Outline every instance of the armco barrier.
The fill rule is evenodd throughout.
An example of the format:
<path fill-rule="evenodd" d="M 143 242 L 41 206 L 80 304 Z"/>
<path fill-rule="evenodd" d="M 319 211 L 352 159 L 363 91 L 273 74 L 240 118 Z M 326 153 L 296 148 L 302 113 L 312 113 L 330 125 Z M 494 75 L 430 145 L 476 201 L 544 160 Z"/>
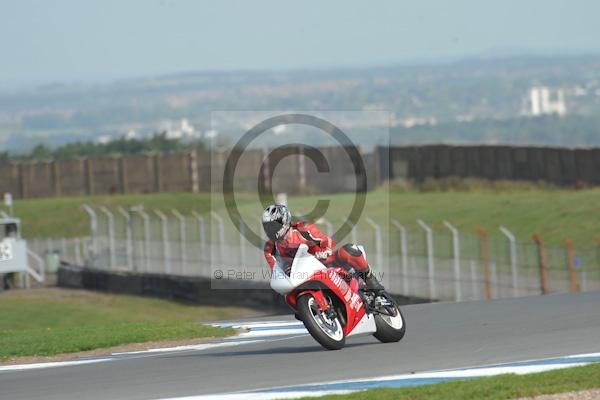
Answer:
<path fill-rule="evenodd" d="M 155 297 L 204 305 L 248 307 L 268 312 L 290 312 L 289 307 L 283 302 L 283 297 L 271 290 L 267 284 L 247 284 L 245 289 L 211 289 L 209 278 L 180 276 L 160 274 L 142 274 L 129 272 L 109 271 L 93 268 L 69 265 L 63 265 L 59 266 L 57 283 L 58 287 L 93 290 L 114 293 Z M 400 305 L 429 302 L 427 299 L 399 296 L 394 296 Z"/>
<path fill-rule="evenodd" d="M 68 265 L 62 265 L 58 271 L 58 279 L 57 283 L 58 287 L 84 289 L 114 293 L 157 297 L 205 305 L 224 306 L 236 306 L 253 308 L 268 311 L 288 311 L 287 306 L 283 303 L 282 298 L 265 285 L 255 284 L 243 289 L 211 289 L 209 279 L 198 277 L 188 277 L 159 274 L 142 274 L 129 272 L 109 271 L 92 268 Z"/>

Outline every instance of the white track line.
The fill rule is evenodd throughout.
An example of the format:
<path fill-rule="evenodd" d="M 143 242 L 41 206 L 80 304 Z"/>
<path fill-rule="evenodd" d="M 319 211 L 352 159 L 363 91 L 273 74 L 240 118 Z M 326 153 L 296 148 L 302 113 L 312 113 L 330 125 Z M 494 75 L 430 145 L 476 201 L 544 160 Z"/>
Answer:
<path fill-rule="evenodd" d="M 240 400 L 244 399 L 257 400 L 290 399 L 305 397 L 317 397 L 332 394 L 345 394 L 365 390 L 369 388 L 386 387 L 406 387 L 452 380 L 494 376 L 504 374 L 528 374 L 585 365 L 596 362 L 600 362 L 600 353 L 586 354 L 517 362 L 509 364 L 496 365 L 450 370 L 425 372 L 412 374 L 393 375 L 384 377 L 334 381 L 283 387 L 268 388 L 244 392 L 228 393 L 172 398 L 167 400 Z"/>
<path fill-rule="evenodd" d="M 287 392 L 278 392 L 266 393 L 262 392 L 254 393 L 234 393 L 228 394 L 208 395 L 184 397 L 169 399 L 167 400 L 268 400 L 291 399 L 295 399 L 305 397 L 319 397 L 327 395 L 341 395 L 353 393 L 353 390 L 333 390 L 331 391 L 312 391 L 285 393 Z"/>
<path fill-rule="evenodd" d="M 188 345 L 165 348 L 158 348 L 132 352 L 112 353 L 111 356 L 135 355 L 139 354 L 160 353 L 170 352 L 187 351 L 200 351 L 210 349 L 225 347 L 231 347 L 246 344 L 262 342 L 264 340 L 245 340 L 243 341 L 230 341 L 219 343 L 211 343 L 192 345 Z"/>
<path fill-rule="evenodd" d="M 103 362 L 113 360 L 110 358 L 97 358 L 99 359 L 81 360 L 66 361 L 60 362 L 56 362 L 36 363 L 32 364 L 10 365 L 0 366 L 0 372 L 17 371 L 32 370 L 36 369 L 45 368 L 59 367 L 80 365 Z"/>
<path fill-rule="evenodd" d="M 170 352 L 199 351 L 238 346 L 248 344 L 264 342 L 269 340 L 291 338 L 308 334 L 303 327 L 302 323 L 294 321 L 255 321 L 249 322 L 214 323 L 213 326 L 220 327 L 230 327 L 248 330 L 232 337 L 224 338 L 218 342 L 179 346 L 163 348 L 157 348 L 139 351 L 113 353 L 108 356 L 104 356 L 95 358 L 79 359 L 67 361 L 38 363 L 32 364 L 7 365 L 0 366 L 0 373 L 33 370 L 37 369 L 63 367 L 90 364 L 116 360 L 143 355 L 161 354 Z"/>

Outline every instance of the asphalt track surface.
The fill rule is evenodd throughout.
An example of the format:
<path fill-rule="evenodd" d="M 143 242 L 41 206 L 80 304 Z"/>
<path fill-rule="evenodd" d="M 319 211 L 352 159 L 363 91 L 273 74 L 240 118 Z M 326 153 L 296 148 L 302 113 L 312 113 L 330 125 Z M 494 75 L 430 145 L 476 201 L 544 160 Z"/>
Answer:
<path fill-rule="evenodd" d="M 555 295 L 486 301 L 413 305 L 402 307 L 407 323 L 407 335 L 400 343 L 382 344 L 371 337 L 349 338 L 343 351 L 323 351 L 311 337 L 306 336 L 230 347 L 153 355 L 93 364 L 0 373 L 0 399 L 149 399 L 229 392 L 299 384 L 466 367 L 600 351 L 600 292 L 573 295 Z"/>

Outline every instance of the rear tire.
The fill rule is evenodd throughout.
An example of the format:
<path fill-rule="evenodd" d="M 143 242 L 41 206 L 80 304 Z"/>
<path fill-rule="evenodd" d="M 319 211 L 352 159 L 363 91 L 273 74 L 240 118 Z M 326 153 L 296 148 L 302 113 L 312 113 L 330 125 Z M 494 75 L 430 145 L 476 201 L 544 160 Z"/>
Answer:
<path fill-rule="evenodd" d="M 319 309 L 317 303 L 312 295 L 306 294 L 299 298 L 297 304 L 297 313 L 300 317 L 306 328 L 313 338 L 326 349 L 331 350 L 338 350 L 344 347 L 345 343 L 345 337 L 342 325 L 337 317 L 330 321 Z"/>
<path fill-rule="evenodd" d="M 399 342 L 404 337 L 406 329 L 406 325 L 404 317 L 399 307 L 394 304 L 394 308 L 397 313 L 394 317 L 387 316 L 382 314 L 378 314 L 374 315 L 377 331 L 372 335 L 383 343 Z"/>

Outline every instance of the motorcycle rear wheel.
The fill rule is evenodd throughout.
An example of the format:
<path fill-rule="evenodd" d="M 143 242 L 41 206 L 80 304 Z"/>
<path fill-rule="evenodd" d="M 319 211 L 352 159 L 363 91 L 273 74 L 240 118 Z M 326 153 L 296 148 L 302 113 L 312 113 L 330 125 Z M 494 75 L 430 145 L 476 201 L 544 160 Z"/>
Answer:
<path fill-rule="evenodd" d="M 304 325 L 313 338 L 326 349 L 331 350 L 338 350 L 344 347 L 345 343 L 345 337 L 342 324 L 340 322 L 338 316 L 332 319 L 328 317 L 320 310 L 316 301 L 312 295 L 308 294 L 302 296 L 298 299 L 297 308 L 298 313 Z"/>

